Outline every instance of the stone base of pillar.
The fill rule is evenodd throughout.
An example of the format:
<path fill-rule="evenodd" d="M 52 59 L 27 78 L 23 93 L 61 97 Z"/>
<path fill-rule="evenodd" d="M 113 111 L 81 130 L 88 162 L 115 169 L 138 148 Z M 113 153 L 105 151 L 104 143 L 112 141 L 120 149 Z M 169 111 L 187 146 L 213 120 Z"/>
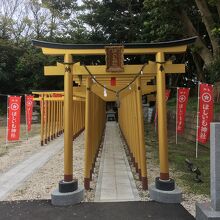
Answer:
<path fill-rule="evenodd" d="M 51 197 L 51 201 L 52 205 L 59 206 L 64 206 L 73 205 L 81 202 L 84 198 L 84 188 L 80 187 L 78 187 L 78 189 L 72 192 L 64 193 L 59 192 L 59 190 L 57 189 L 52 192 Z"/>
<path fill-rule="evenodd" d="M 220 220 L 220 211 L 216 211 L 212 208 L 210 203 L 197 203 L 196 206 L 196 220 Z"/>
<path fill-rule="evenodd" d="M 180 189 L 176 187 L 175 188 L 174 190 L 170 191 L 166 191 L 157 189 L 154 184 L 149 187 L 150 198 L 155 201 L 163 203 L 181 203 L 182 201 L 182 193 Z"/>

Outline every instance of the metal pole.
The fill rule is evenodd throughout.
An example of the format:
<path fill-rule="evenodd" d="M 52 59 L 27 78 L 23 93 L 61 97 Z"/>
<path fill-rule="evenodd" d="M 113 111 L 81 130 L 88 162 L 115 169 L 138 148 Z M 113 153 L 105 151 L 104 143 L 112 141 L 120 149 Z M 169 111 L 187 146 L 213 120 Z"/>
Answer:
<path fill-rule="evenodd" d="M 167 130 L 167 112 L 166 108 L 165 89 L 165 79 L 164 64 L 165 60 L 163 52 L 159 52 L 156 54 L 157 70 L 157 95 L 158 115 L 158 129 L 159 145 L 159 149 L 160 169 L 160 179 L 163 180 L 169 180 L 169 172 L 168 155 L 168 151 Z"/>

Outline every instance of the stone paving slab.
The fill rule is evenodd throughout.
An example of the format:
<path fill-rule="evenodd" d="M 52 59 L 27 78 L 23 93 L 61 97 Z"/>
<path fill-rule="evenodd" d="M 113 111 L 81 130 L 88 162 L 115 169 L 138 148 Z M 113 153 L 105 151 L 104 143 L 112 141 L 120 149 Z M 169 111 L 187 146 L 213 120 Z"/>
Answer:
<path fill-rule="evenodd" d="M 60 151 L 63 147 L 64 146 L 63 141 L 63 136 L 62 136 L 51 142 L 47 145 L 43 146 L 41 151 L 37 153 L 34 154 L 25 160 L 16 165 L 10 169 L 6 172 L 0 175 L 0 201 L 2 201 L 6 198 L 8 194 L 16 190 L 32 173 L 41 167 L 52 157 Z"/>
<path fill-rule="evenodd" d="M 117 122 L 106 122 L 106 129 L 101 159 L 99 174 L 97 184 L 95 196 L 95 201 L 97 202 L 130 201 L 136 201 L 140 200 L 133 176 L 131 172 L 130 168 L 123 146 Z"/>

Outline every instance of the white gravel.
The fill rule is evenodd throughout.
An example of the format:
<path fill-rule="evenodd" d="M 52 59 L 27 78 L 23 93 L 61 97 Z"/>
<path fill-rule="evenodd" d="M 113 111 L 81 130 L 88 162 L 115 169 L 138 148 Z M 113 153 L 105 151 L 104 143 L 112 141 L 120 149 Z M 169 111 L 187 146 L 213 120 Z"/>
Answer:
<path fill-rule="evenodd" d="M 1 148 L 5 148 L 1 150 L 5 152 L 7 152 L 0 156 L 0 174 L 7 171 L 9 169 L 13 166 L 27 158 L 33 154 L 36 153 L 42 149 L 42 146 L 40 146 L 40 135 L 37 135 L 35 136 L 28 139 L 30 140 L 26 140 L 20 141 L 16 143 L 9 143 L 5 146 L 6 145 L 2 145 Z M 33 129 L 39 129 L 39 125 L 32 125 L 33 127 Z"/>

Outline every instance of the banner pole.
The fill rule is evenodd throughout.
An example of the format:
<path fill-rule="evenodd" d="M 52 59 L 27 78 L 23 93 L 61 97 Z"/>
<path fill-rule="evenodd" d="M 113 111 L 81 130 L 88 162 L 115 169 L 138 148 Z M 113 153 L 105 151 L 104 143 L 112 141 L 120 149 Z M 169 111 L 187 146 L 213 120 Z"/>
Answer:
<path fill-rule="evenodd" d="M 177 88 L 177 93 L 176 106 L 176 144 L 178 144 L 178 139 L 177 128 L 177 124 L 178 110 L 178 86 Z"/>
<path fill-rule="evenodd" d="M 198 131 L 199 117 L 198 118 L 199 112 L 199 103 L 200 91 L 199 93 L 200 89 L 200 82 L 198 82 L 198 95 L 197 110 L 197 124 L 196 129 L 197 127 L 196 136 L 196 159 L 198 156 Z"/>
<path fill-rule="evenodd" d="M 7 124 L 6 127 L 6 147 L 8 143 L 8 114 L 9 108 L 8 104 L 9 98 L 9 94 L 7 97 L 7 110 L 6 123 Z"/>

